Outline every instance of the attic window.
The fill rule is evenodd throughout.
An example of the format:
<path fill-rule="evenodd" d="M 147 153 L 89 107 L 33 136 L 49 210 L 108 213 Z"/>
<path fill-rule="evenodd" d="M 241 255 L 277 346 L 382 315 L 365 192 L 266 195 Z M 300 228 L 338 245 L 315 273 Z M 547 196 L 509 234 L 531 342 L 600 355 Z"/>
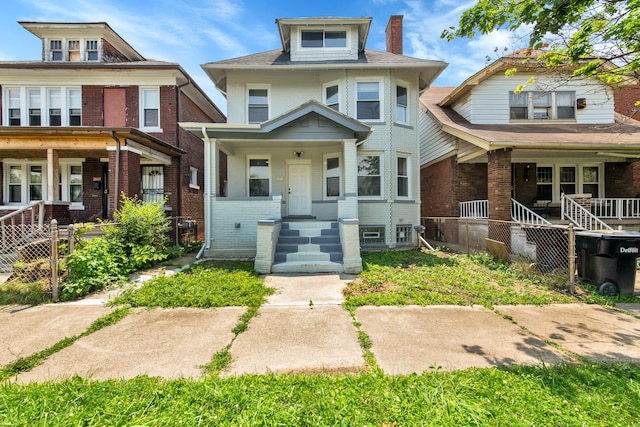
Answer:
<path fill-rule="evenodd" d="M 80 41 L 78 40 L 69 40 L 68 43 L 68 61 L 72 62 L 79 61 L 81 60 L 80 53 Z"/>
<path fill-rule="evenodd" d="M 86 43 L 86 47 L 85 52 L 87 61 L 97 61 L 98 59 L 98 41 L 96 40 L 87 40 Z"/>
<path fill-rule="evenodd" d="M 63 51 L 62 40 L 50 40 L 50 57 L 52 61 L 62 61 L 63 59 Z"/>
<path fill-rule="evenodd" d="M 301 48 L 342 48 L 346 47 L 346 31 L 330 31 L 314 30 L 312 31 L 302 31 L 301 38 Z"/>

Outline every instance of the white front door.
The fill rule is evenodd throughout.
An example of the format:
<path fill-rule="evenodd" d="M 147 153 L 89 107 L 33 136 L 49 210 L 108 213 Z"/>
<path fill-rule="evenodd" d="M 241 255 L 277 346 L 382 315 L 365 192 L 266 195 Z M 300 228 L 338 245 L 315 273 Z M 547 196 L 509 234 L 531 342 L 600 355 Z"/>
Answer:
<path fill-rule="evenodd" d="M 311 164 L 299 164 L 293 163 L 288 165 L 288 215 L 292 216 L 303 215 L 311 215 Z"/>

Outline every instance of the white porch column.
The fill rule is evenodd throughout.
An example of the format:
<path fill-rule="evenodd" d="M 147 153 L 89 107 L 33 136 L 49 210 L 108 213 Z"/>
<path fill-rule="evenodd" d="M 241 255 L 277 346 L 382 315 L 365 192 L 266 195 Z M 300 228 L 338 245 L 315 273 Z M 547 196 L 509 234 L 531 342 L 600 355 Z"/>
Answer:
<path fill-rule="evenodd" d="M 46 201 L 60 200 L 59 181 L 59 159 L 58 152 L 51 148 L 47 148 L 47 192 Z"/>
<path fill-rule="evenodd" d="M 338 217 L 341 219 L 358 219 L 357 188 L 357 154 L 356 139 L 343 140 L 343 153 L 344 193 L 344 199 L 338 201 Z"/>
<path fill-rule="evenodd" d="M 218 183 L 218 146 L 217 139 L 210 139 L 207 135 L 206 128 L 202 128 L 204 147 L 204 201 L 204 206 L 205 240 L 204 245 L 206 251 L 210 250 L 213 244 L 213 229 L 212 204 L 216 196 Z"/>

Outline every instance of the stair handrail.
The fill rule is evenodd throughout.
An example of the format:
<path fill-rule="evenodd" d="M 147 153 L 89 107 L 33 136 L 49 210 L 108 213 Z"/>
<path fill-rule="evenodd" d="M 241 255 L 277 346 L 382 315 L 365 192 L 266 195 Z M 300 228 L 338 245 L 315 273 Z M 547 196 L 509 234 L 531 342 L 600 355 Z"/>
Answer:
<path fill-rule="evenodd" d="M 588 230 L 613 230 L 613 228 L 600 219 L 573 199 L 574 198 L 569 197 L 563 193 L 561 196 L 561 213 L 562 217 L 567 219 L 578 227 Z"/>
<path fill-rule="evenodd" d="M 519 223 L 539 225 L 551 225 L 552 223 L 540 215 L 530 209 L 526 206 L 519 202 L 514 199 L 511 199 L 512 204 L 511 209 L 511 214 L 512 220 Z"/>
<path fill-rule="evenodd" d="M 470 201 L 459 202 L 460 218 L 488 219 L 488 200 L 472 200 Z"/>

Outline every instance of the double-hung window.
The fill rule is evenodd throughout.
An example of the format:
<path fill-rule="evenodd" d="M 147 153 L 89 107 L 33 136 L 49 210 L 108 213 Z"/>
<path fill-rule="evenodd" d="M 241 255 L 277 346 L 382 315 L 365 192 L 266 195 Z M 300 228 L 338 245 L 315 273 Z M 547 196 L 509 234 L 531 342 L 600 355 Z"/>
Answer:
<path fill-rule="evenodd" d="M 340 112 L 340 101 L 339 84 L 328 84 L 323 87 L 323 92 L 324 102 L 328 107 Z"/>
<path fill-rule="evenodd" d="M 269 90 L 266 88 L 248 88 L 248 123 L 261 123 L 269 119 Z"/>
<path fill-rule="evenodd" d="M 381 120 L 381 107 L 380 82 L 357 82 L 357 119 L 362 120 Z"/>
<path fill-rule="evenodd" d="M 21 90 L 18 88 L 11 88 L 7 90 L 8 98 L 8 108 L 9 126 L 21 126 Z"/>
<path fill-rule="evenodd" d="M 3 98 L 7 100 L 3 113 L 3 125 L 7 126 L 80 126 L 82 122 L 82 90 L 78 88 L 54 87 L 11 87 L 5 89 Z"/>
<path fill-rule="evenodd" d="M 398 85 L 396 88 L 396 121 L 399 123 L 408 123 L 408 92 L 407 87 L 402 86 Z"/>
<path fill-rule="evenodd" d="M 536 198 L 539 200 L 553 201 L 553 167 L 549 166 L 538 166 L 536 170 L 536 174 L 537 190 Z"/>
<path fill-rule="evenodd" d="M 378 197 L 382 196 L 381 155 L 358 155 L 358 197 Z"/>
<path fill-rule="evenodd" d="M 78 40 L 69 40 L 68 43 L 68 61 L 72 62 L 76 62 L 81 60 L 80 47 L 80 41 Z"/>
<path fill-rule="evenodd" d="M 248 158 L 248 177 L 249 197 L 262 197 L 269 196 L 270 192 L 270 159 L 263 157 Z"/>
<path fill-rule="evenodd" d="M 409 161 L 408 157 L 404 156 L 397 156 L 397 197 L 401 198 L 405 198 L 409 197 Z"/>
<path fill-rule="evenodd" d="M 49 49 L 50 56 L 50 60 L 53 61 L 63 61 L 64 57 L 63 56 L 63 47 L 62 40 L 50 40 Z"/>
<path fill-rule="evenodd" d="M 71 126 L 80 126 L 82 119 L 82 97 L 80 89 L 69 89 L 68 92 L 68 99 L 67 103 L 68 107 L 68 124 Z"/>
<path fill-rule="evenodd" d="M 48 99 L 48 118 L 50 126 L 62 126 L 62 98 L 60 89 L 48 89 L 47 93 Z"/>
<path fill-rule="evenodd" d="M 325 155 L 325 197 L 328 198 L 339 197 L 341 190 L 341 176 L 340 157 L 337 155 Z"/>
<path fill-rule="evenodd" d="M 87 61 L 97 61 L 99 57 L 98 48 L 98 41 L 96 40 L 86 40 L 85 45 L 85 56 Z"/>
<path fill-rule="evenodd" d="M 42 126 L 41 107 L 41 91 L 39 87 L 34 89 L 30 88 L 27 90 L 28 102 L 28 106 L 29 126 Z"/>
<path fill-rule="evenodd" d="M 143 128 L 156 130 L 160 128 L 159 103 L 160 105 L 160 93 L 159 88 L 155 87 L 153 88 L 141 88 L 140 93 L 141 127 Z"/>
<path fill-rule="evenodd" d="M 43 200 L 43 192 L 45 187 L 44 174 L 45 170 L 43 164 L 24 163 L 19 164 L 9 164 L 7 173 L 6 202 L 14 204 L 20 204 Z"/>
<path fill-rule="evenodd" d="M 509 92 L 509 103 L 510 119 L 515 120 L 571 120 L 576 119 L 575 92 L 567 91 L 546 92 L 542 91 L 525 91 L 519 93 Z"/>

